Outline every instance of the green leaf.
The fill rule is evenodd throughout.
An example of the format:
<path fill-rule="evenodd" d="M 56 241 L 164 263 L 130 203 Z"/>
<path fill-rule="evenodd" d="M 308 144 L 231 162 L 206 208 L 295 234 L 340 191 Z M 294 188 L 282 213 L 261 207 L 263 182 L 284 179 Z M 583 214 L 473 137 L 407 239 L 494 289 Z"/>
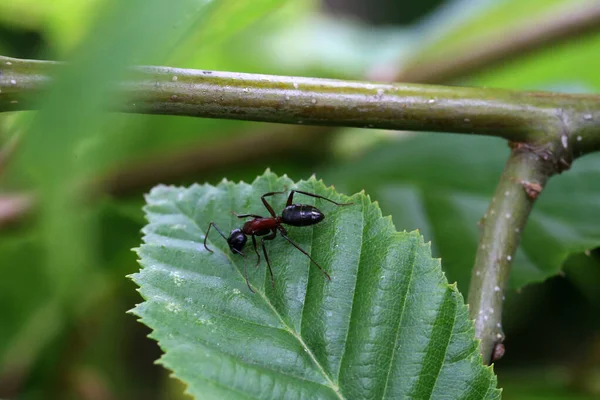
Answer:
<path fill-rule="evenodd" d="M 455 286 L 447 284 L 438 260 L 431 258 L 430 247 L 417 232 L 396 232 L 390 218 L 382 218 L 380 208 L 362 193 L 347 198 L 313 178 L 295 183 L 285 176 L 280 178 L 267 171 L 252 184 L 223 182 L 216 186 L 194 185 L 188 188 L 158 186 L 148 195 L 145 210 L 149 223 L 144 229 L 144 242 L 138 252 L 143 269 L 132 277 L 146 301 L 132 310 L 152 331 L 165 353 L 160 362 L 188 385 L 188 391 L 198 398 L 257 399 L 307 398 L 348 399 L 371 398 L 500 398 L 491 368 L 482 365 L 467 308 Z M 230 252 L 227 243 L 215 232 L 209 233 L 208 244 L 215 252 L 205 251 L 203 243 L 209 222 L 213 221 L 226 233 L 242 224 L 230 211 L 268 215 L 259 198 L 263 193 L 293 188 L 313 192 L 339 202 L 354 201 L 352 206 L 338 207 L 325 201 L 301 195 L 294 198 L 296 203 L 315 205 L 326 214 L 325 221 L 313 227 L 288 227 L 289 237 L 312 255 L 331 274 L 331 282 L 301 253 L 279 236 L 266 244 L 275 277 L 273 288 L 263 260 L 255 269 L 256 257 L 250 243 L 245 250 L 248 255 L 248 276 L 256 295 L 245 285 L 243 257 Z M 283 210 L 287 196 L 271 196 L 275 211 Z"/>
<path fill-rule="evenodd" d="M 392 214 L 395 224 L 406 229 L 421 229 L 425 238 L 435 240 L 434 254 L 443 257 L 445 270 L 452 280 L 457 280 L 462 292 L 468 288 L 479 232 L 477 223 L 486 211 L 509 153 L 504 141 L 492 138 L 462 135 L 432 135 L 420 134 L 414 137 L 385 144 L 369 152 L 362 158 L 337 167 L 326 176 L 332 182 L 348 182 L 346 190 L 365 189 L 380 201 L 384 211 Z M 534 282 L 540 282 L 558 273 L 569 254 L 600 246 L 600 232 L 597 228 L 597 222 L 600 218 L 600 155 L 592 154 L 575 161 L 571 169 L 551 179 L 537 201 L 523 233 L 521 244 L 514 260 L 510 278 L 510 286 L 515 289 Z"/>
<path fill-rule="evenodd" d="M 498 87 L 514 89 L 539 89 L 580 93 L 600 91 L 600 77 L 597 72 L 600 68 L 600 55 L 597 50 L 600 45 L 600 34 L 589 34 L 579 39 L 575 42 L 565 42 L 544 49 L 514 61 L 478 74 L 468 81 L 468 85 L 479 86 Z"/>
<path fill-rule="evenodd" d="M 469 46 L 480 45 L 482 41 L 492 38 L 497 38 L 510 33 L 517 27 L 521 27 L 532 20 L 553 11 L 565 10 L 567 6 L 582 7 L 586 0 L 530 0 L 526 1 L 518 0 L 494 0 L 481 2 L 456 1 L 445 7 L 441 7 L 430 19 L 429 26 L 429 42 L 417 47 L 411 61 L 427 62 L 430 58 L 438 58 L 441 53 L 451 55 L 469 48 Z"/>
<path fill-rule="evenodd" d="M 211 0 L 200 5 L 199 8 L 205 8 L 206 10 L 201 17 L 187 23 L 185 29 L 187 33 L 184 40 L 178 44 L 170 60 L 172 64 L 182 67 L 190 67 L 202 65 L 204 69 L 212 69 L 211 62 L 213 57 L 224 50 L 227 51 L 227 46 L 223 46 L 231 37 L 285 4 L 288 0 L 255 0 L 251 1 L 221 0 L 217 1 Z"/>
<path fill-rule="evenodd" d="M 431 20 L 430 41 L 420 46 L 415 46 L 416 50 L 409 61 L 410 65 L 417 63 L 425 65 L 443 57 L 452 57 L 474 48 L 484 47 L 491 41 L 514 34 L 515 29 L 521 29 L 533 24 L 540 18 L 545 16 L 565 14 L 572 10 L 579 10 L 590 4 L 585 0 L 503 0 L 480 2 L 459 2 L 447 10 L 442 8 Z M 558 90 L 556 85 L 576 91 L 600 90 L 600 79 L 597 72 L 600 67 L 600 55 L 597 50 L 600 43 L 600 35 L 595 33 L 572 40 L 556 43 L 552 46 L 547 46 L 513 60 L 501 63 L 472 74 L 465 82 L 470 86 L 481 86 L 517 89 L 547 89 Z"/>

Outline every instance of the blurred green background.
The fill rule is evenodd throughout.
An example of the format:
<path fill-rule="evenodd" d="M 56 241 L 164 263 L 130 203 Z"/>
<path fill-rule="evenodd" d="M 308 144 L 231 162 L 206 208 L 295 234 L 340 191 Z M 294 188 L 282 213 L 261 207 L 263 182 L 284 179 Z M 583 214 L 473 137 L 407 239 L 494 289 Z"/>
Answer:
<path fill-rule="evenodd" d="M 393 219 L 398 230 L 419 229 L 439 257 L 448 277 L 466 295 L 478 236 L 477 222 L 484 213 L 509 151 L 504 140 L 453 135 L 291 126 L 182 117 L 112 114 L 102 112 L 103 107 L 115 101 L 109 89 L 126 76 L 127 65 L 146 64 L 217 70 L 350 79 L 381 79 L 404 65 L 433 63 L 437 58 L 458 55 L 534 23 L 541 15 L 590 6 L 585 0 L 431 0 L 418 2 L 405 0 L 297 0 L 180 0 L 172 3 L 156 0 L 0 0 L 0 56 L 70 61 L 69 66 L 59 73 L 54 86 L 39 99 L 40 112 L 0 113 L 0 212 L 11 216 L 11 205 L 33 205 L 12 219 L 0 218 L 0 398 L 163 399 L 183 398 L 183 385 L 167 377 L 169 373 L 153 363 L 161 354 L 155 342 L 147 338 L 148 329 L 125 312 L 141 299 L 126 275 L 139 269 L 133 251 L 141 240 L 143 194 L 154 184 L 215 183 L 223 179 L 251 181 L 267 168 L 296 180 L 315 174 L 342 191 L 351 193 L 364 189 Z M 600 232 L 600 156 L 590 155 L 576 162 L 571 170 L 552 180 L 537 204 L 515 260 L 505 314 L 506 356 L 495 366 L 506 399 L 591 399 L 600 396 Z M 465 75 L 449 84 L 598 93 L 600 86 L 600 29 Z"/>

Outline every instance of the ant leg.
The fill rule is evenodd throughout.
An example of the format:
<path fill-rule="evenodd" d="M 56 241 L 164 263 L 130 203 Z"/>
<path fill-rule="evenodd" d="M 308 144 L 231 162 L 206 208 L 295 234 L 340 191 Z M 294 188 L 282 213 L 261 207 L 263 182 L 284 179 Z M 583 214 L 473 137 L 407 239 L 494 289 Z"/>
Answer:
<path fill-rule="evenodd" d="M 246 262 L 246 256 L 243 252 L 233 249 L 234 252 L 242 256 L 244 260 L 243 262 L 244 268 L 244 277 L 246 282 L 249 289 L 252 293 L 256 293 L 255 292 L 250 285 L 248 278 Z"/>
<path fill-rule="evenodd" d="M 245 218 L 249 217 L 256 218 L 262 218 L 264 217 L 252 214 L 238 214 L 232 211 L 231 213 L 237 217 L 240 218 Z"/>
<path fill-rule="evenodd" d="M 295 247 L 304 254 L 319 268 L 328 279 L 329 280 L 331 280 L 331 277 L 308 253 L 297 244 L 289 238 L 284 230 L 281 231 L 281 236 L 284 238 Z"/>
<path fill-rule="evenodd" d="M 262 238 L 261 239 L 261 243 L 263 251 L 270 274 L 273 289 L 275 287 L 274 278 L 274 277 L 266 249 L 265 244 L 265 240 L 272 240 L 276 237 L 277 233 L 277 230 L 273 230 L 271 234 Z"/>
<path fill-rule="evenodd" d="M 253 246 L 257 256 L 257 262 L 255 268 L 259 266 L 260 260 L 260 256 L 257 247 L 256 237 L 255 235 L 251 235 L 253 243 Z"/>
<path fill-rule="evenodd" d="M 270 192 L 262 195 L 261 198 L 262 201 L 265 206 L 271 215 L 272 217 L 276 218 L 277 216 L 274 210 L 270 204 L 266 201 L 265 197 L 271 196 L 277 194 L 284 194 L 285 192 L 286 191 L 281 191 L 279 192 Z"/>
<path fill-rule="evenodd" d="M 206 244 L 209 232 L 210 232 L 211 227 L 214 227 L 221 236 L 227 241 L 227 238 L 222 232 L 214 223 L 215 222 L 210 222 L 205 237 L 204 242 L 204 246 L 209 252 L 213 253 L 213 250 L 209 249 Z"/>
<path fill-rule="evenodd" d="M 298 193 L 306 195 L 312 197 L 325 200 L 330 202 L 338 206 L 346 206 L 354 204 L 355 203 L 338 203 L 332 200 L 322 196 L 312 193 L 296 190 L 292 190 L 288 198 L 286 206 L 290 206 L 291 205 L 293 201 L 293 197 L 295 193 Z"/>

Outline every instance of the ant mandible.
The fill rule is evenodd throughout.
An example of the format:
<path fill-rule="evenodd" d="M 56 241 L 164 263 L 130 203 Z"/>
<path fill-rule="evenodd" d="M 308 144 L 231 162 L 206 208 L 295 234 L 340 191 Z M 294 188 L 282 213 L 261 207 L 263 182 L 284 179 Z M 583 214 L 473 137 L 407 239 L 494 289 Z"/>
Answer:
<path fill-rule="evenodd" d="M 258 251 L 256 237 L 261 236 L 261 244 L 263 252 L 270 274 L 272 284 L 274 287 L 274 278 L 265 244 L 265 240 L 272 240 L 277 236 L 277 232 L 297 249 L 307 256 L 322 272 L 331 281 L 330 275 L 303 249 L 288 237 L 286 229 L 281 225 L 284 224 L 300 227 L 314 225 L 322 221 L 326 217 L 320 210 L 313 206 L 304 204 L 292 204 L 294 195 L 296 193 L 328 201 L 338 206 L 352 205 L 354 203 L 338 203 L 325 197 L 312 193 L 296 190 L 291 190 L 286 205 L 282 212 L 281 216 L 277 216 L 271 205 L 267 202 L 266 197 L 285 193 L 285 191 L 277 192 L 270 192 L 262 195 L 261 200 L 272 217 L 264 217 L 252 214 L 233 214 L 240 218 L 253 218 L 252 220 L 245 222 L 241 229 L 233 229 L 228 239 L 212 221 L 209 225 L 204 240 L 204 246 L 210 253 L 214 252 L 207 247 L 206 243 L 211 227 L 214 227 L 217 231 L 227 242 L 231 251 L 244 257 L 244 277 L 250 291 L 255 293 L 249 283 L 246 266 L 246 254 L 242 251 L 247 241 L 247 236 L 251 236 L 255 252 L 258 257 L 256 267 L 260 262 L 260 256 Z"/>

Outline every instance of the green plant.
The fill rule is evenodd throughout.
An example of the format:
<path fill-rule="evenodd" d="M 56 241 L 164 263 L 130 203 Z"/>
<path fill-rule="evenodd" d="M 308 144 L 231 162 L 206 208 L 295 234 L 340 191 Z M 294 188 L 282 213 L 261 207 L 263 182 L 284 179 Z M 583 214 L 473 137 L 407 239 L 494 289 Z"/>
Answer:
<path fill-rule="evenodd" d="M 397 320 L 400 303 L 414 306 L 419 324 L 409 327 L 448 343 L 449 364 L 433 345 L 424 354 L 401 347 L 401 356 L 414 356 L 421 371 L 392 376 L 390 382 L 402 386 L 414 378 L 413 397 L 426 397 L 446 387 L 433 384 L 431 371 L 447 371 L 453 383 L 462 378 L 480 393 L 498 396 L 491 370 L 479 363 L 474 338 L 479 338 L 485 364 L 504 339 L 502 324 L 505 292 L 547 279 L 560 271 L 565 261 L 578 264 L 565 270 L 593 300 L 594 252 L 600 240 L 596 205 L 600 112 L 598 95 L 513 90 L 576 78 L 597 92 L 597 35 L 581 36 L 577 45 L 567 44 L 494 70 L 481 68 L 529 49 L 595 29 L 599 7 L 589 4 L 579 8 L 570 2 L 510 1 L 487 10 L 415 53 L 403 70 L 392 74 L 404 81 L 448 82 L 450 78 L 504 89 L 375 83 L 221 72 L 215 70 L 327 76 L 346 65 L 337 76 L 354 78 L 366 72 L 366 61 L 339 58 L 330 70 L 300 66 L 285 69 L 267 58 L 257 39 L 243 40 L 247 32 L 286 31 L 298 15 L 308 15 L 310 4 L 289 4 L 260 27 L 251 23 L 285 2 L 180 2 L 171 8 L 159 1 L 97 2 L 71 11 L 75 22 L 61 26 L 62 14 L 43 20 L 49 33 L 64 29 L 62 42 L 55 43 L 56 58 L 65 58 L 66 48 L 78 48 L 65 64 L 0 56 L 0 111 L 41 110 L 36 113 L 8 113 L 1 116 L 3 189 L 14 192 L 2 197 L 2 222 L 28 218 L 0 240 L 0 252 L 7 261 L 2 289 L 10 298 L 1 312 L 7 322 L 0 327 L 0 389 L 27 386 L 29 397 L 54 385 L 55 394 L 79 393 L 79 382 L 99 381 L 98 373 L 80 368 L 87 360 L 99 370 L 109 371 L 118 393 L 139 393 L 136 375 L 114 356 L 119 338 L 126 336 L 122 314 L 134 302 L 122 277 L 136 269 L 128 248 L 137 246 L 142 219 L 139 189 L 161 181 L 211 181 L 219 177 L 252 179 L 269 165 L 299 178 L 314 170 L 347 194 L 364 189 L 392 215 L 399 230 L 421 229 L 449 277 L 467 297 L 475 327 L 474 337 L 460 293 L 446 282 L 418 233 L 398 234 L 364 195 L 354 195 L 361 207 L 327 211 L 327 224 L 292 233 L 318 257 L 337 259 L 341 265 L 356 256 L 357 244 L 344 253 L 327 247 L 363 239 L 356 232 L 372 228 L 374 237 L 365 247 L 372 255 L 358 271 L 357 289 L 336 286 L 352 277 L 352 271 L 334 268 L 334 282 L 324 282 L 302 255 L 278 240 L 271 243 L 277 287 L 263 286 L 265 266 L 251 272 L 260 294 L 248 294 L 239 273 L 242 258 L 228 257 L 224 241 L 214 243 L 220 250 L 210 259 L 200 246 L 204 227 L 212 218 L 231 228 L 240 223 L 228 211 L 263 213 L 258 198 L 266 191 L 296 184 L 267 172 L 253 183 L 154 189 L 148 197 L 146 243 L 139 250 L 144 269 L 134 277 L 147 301 L 135 309 L 167 352 L 163 360 L 200 397 L 202 390 L 194 362 L 209 353 L 195 341 L 225 340 L 237 349 L 227 362 L 271 362 L 264 354 L 245 355 L 235 346 L 242 337 L 261 341 L 254 351 L 269 350 L 269 340 L 291 346 L 284 362 L 267 368 L 265 375 L 277 390 L 264 392 L 265 382 L 245 378 L 228 385 L 260 397 L 281 397 L 280 385 L 293 360 L 306 360 L 306 369 L 294 367 L 294 378 L 312 380 L 322 397 L 381 397 L 394 387 L 373 372 L 392 348 L 365 351 L 369 327 L 354 312 L 374 319 L 389 311 Z M 413 246 L 422 260 L 423 292 L 430 284 L 446 301 L 437 304 L 434 296 L 414 305 L 401 293 L 409 264 L 385 260 L 391 274 L 379 274 L 375 247 Z M 355 363 L 344 365 L 334 339 L 345 328 L 328 319 L 327 306 L 338 292 L 358 298 L 352 311 L 330 310 L 332 317 L 346 318 L 357 338 L 350 352 L 359 360 L 375 357 L 368 369 L 354 373 Z M 349 129 L 330 143 L 334 128 L 307 128 L 303 125 L 467 133 L 508 139 L 510 150 L 499 140 L 472 136 L 420 135 L 395 141 Z M 263 125 L 183 116 L 286 123 L 299 126 L 267 128 Z M 342 197 L 313 179 L 297 183 L 320 193 Z M 235 321 L 238 316 L 275 328 L 276 339 L 264 327 Z M 296 298 L 290 290 L 308 281 L 306 298 Z M 204 68 L 129 67 L 155 63 Z M 300 306 L 311 306 L 308 322 L 297 316 Z M 424 344 L 417 335 L 400 336 L 416 347 Z M 17 9 L 0 5 L 0 22 Z M 313 390 L 297 382 L 288 387 L 303 394 Z M 378 323 L 372 334 L 381 336 L 390 326 Z M 104 333 L 91 334 L 109 318 L 111 322 Z M 547 8 L 536 23 L 523 19 Z M 455 58 L 448 55 L 473 47 L 475 51 Z M 387 297 L 377 297 L 378 289 L 388 283 Z M 331 159 L 324 166 L 321 161 L 333 153 L 347 161 Z M 215 379 L 204 366 L 202 382 Z M 106 114 L 106 108 L 139 115 Z M 185 196 L 207 205 L 208 213 Z M 348 32 L 333 24 L 328 32 Z M 25 0 L 13 3 L 24 13 Z M 229 390 L 207 385 L 216 394 Z M 331 241 L 339 228 L 342 242 Z M 211 271 L 212 276 L 196 276 L 197 271 Z M 73 33 L 87 30 L 87 39 Z M 479 230 L 473 222 L 483 215 Z M 213 303 L 210 313 L 200 309 Z"/>

